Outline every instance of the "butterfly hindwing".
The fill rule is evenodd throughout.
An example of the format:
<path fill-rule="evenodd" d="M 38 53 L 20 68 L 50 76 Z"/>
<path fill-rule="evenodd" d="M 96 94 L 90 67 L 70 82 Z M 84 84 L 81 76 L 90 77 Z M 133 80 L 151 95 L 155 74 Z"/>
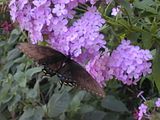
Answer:
<path fill-rule="evenodd" d="M 61 79 L 66 78 L 63 81 L 68 84 L 72 84 L 72 86 L 75 86 L 79 88 L 90 92 L 98 95 L 99 96 L 104 97 L 105 95 L 104 91 L 103 90 L 93 77 L 80 65 L 76 62 L 70 59 L 70 60 L 67 61 L 65 66 L 60 69 L 59 74 L 64 75 L 62 76 L 63 78 Z"/>
<path fill-rule="evenodd" d="M 81 66 L 79 64 L 72 60 L 70 64 L 71 70 L 70 68 L 71 72 L 71 75 L 73 80 L 75 80 L 78 88 L 83 89 L 90 92 L 98 95 L 99 96 L 104 97 L 105 95 L 104 91 L 103 90 L 93 77 Z"/>

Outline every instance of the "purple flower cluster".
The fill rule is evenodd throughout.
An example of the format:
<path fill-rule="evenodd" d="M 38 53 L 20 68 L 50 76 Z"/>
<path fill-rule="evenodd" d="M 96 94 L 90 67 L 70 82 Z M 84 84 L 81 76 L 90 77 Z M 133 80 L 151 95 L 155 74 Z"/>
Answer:
<path fill-rule="evenodd" d="M 67 30 L 67 26 L 68 20 L 69 18 L 73 18 L 74 13 L 75 13 L 72 9 L 76 7 L 78 4 L 79 3 L 84 3 L 87 1 L 85 0 L 30 0 L 32 1 L 24 0 L 11 0 L 9 5 L 11 18 L 12 18 L 13 22 L 18 22 L 21 28 L 29 32 L 29 35 L 33 44 L 37 43 L 38 41 L 42 41 L 43 39 L 43 34 L 45 34 L 47 30 L 49 32 L 53 32 L 56 34 L 64 32 L 68 31 Z M 86 0 L 92 3 L 96 2 L 93 0 Z M 57 29 L 58 27 L 58 31 Z"/>
<path fill-rule="evenodd" d="M 138 120 L 142 120 L 143 116 L 147 114 L 147 109 L 148 109 L 147 105 L 146 105 L 142 103 L 138 108 L 139 109 L 138 116 Z"/>
<path fill-rule="evenodd" d="M 39 41 L 43 41 L 43 36 L 46 35 L 49 37 L 48 41 L 54 49 L 56 49 L 67 55 L 69 54 L 79 62 L 82 63 L 84 62 L 84 55 L 88 60 L 92 58 L 97 54 L 99 49 L 107 43 L 103 40 L 104 36 L 98 32 L 100 29 L 105 22 L 105 21 L 95 7 L 90 7 L 86 13 L 78 20 L 74 22 L 72 26 L 68 27 L 68 20 L 73 17 L 73 16 L 75 12 L 73 9 L 74 8 L 79 4 L 77 3 L 84 3 L 87 1 L 85 0 L 45 0 L 41 1 L 37 0 L 30 1 L 26 0 L 22 1 L 23 0 L 11 0 L 10 4 L 9 5 L 11 10 L 10 11 L 11 16 L 13 21 L 17 21 L 22 29 L 23 29 L 29 32 L 29 35 L 33 44 L 37 43 Z M 92 4 L 96 1 L 93 0 L 89 0 Z"/>
<path fill-rule="evenodd" d="M 113 0 L 106 0 L 106 4 L 110 4 L 112 1 Z"/>
<path fill-rule="evenodd" d="M 160 106 L 160 98 L 158 98 L 152 106 L 148 106 L 144 103 L 141 104 L 138 108 L 138 112 L 136 112 L 136 116 L 135 116 L 137 120 L 141 120 L 146 118 L 147 119 L 151 119 L 152 114 L 154 114 L 155 110 L 156 109 L 152 109 L 156 107 L 159 108 Z"/>
<path fill-rule="evenodd" d="M 109 51 L 107 51 L 101 55 L 97 55 L 95 58 L 90 61 L 86 67 L 86 68 L 91 75 L 100 83 L 104 85 L 104 81 L 111 79 L 113 77 L 123 82 L 123 83 L 128 85 L 135 84 L 139 81 L 141 77 L 151 73 L 151 62 L 149 62 L 152 58 L 152 56 L 149 50 L 145 50 L 141 49 L 137 46 L 130 45 L 130 41 L 128 40 L 122 40 L 121 44 L 117 47 L 117 49 L 112 52 L 110 56 L 109 53 L 110 55 Z"/>
<path fill-rule="evenodd" d="M 154 110 L 156 109 L 152 109 L 156 107 L 159 108 L 160 106 L 160 98 L 159 98 L 155 101 L 155 105 L 154 103 L 153 106 L 148 107 L 150 106 L 148 106 L 144 103 L 143 103 L 137 108 L 139 109 L 137 114 L 136 117 L 138 120 L 143 120 L 141 119 L 146 118 L 150 119 L 152 114 L 152 113 L 156 112 Z M 152 112 L 153 110 L 154 112 Z M 151 109 L 150 110 L 150 108 L 151 108 Z"/>
<path fill-rule="evenodd" d="M 42 1 L 33 0 L 35 1 L 31 2 L 27 1 L 29 0 L 12 0 L 9 5 L 10 9 L 11 9 L 10 12 L 13 22 L 14 21 L 18 22 L 21 28 L 29 32 L 29 35 L 33 44 L 38 43 L 36 42 L 41 41 L 43 40 L 42 31 L 42 30 L 45 25 L 49 25 L 52 17 L 51 10 L 49 7 L 51 4 L 51 2 L 46 0 Z"/>
<path fill-rule="evenodd" d="M 160 107 L 160 99 L 159 97 L 155 103 L 156 107 Z"/>
<path fill-rule="evenodd" d="M 111 15 L 116 16 L 118 15 L 116 14 L 121 14 L 122 12 L 120 10 L 120 6 L 116 6 L 118 7 L 112 8 L 112 10 Z"/>
<path fill-rule="evenodd" d="M 54 33 L 54 37 L 52 34 L 50 38 L 49 37 L 52 47 L 57 49 L 63 53 L 68 54 L 70 54 L 72 57 L 73 58 L 81 63 L 85 62 L 81 59 L 85 58 L 87 60 L 91 59 L 96 55 L 99 53 L 99 49 L 105 45 L 107 43 L 103 40 L 104 36 L 103 35 L 99 33 L 99 29 L 101 28 L 105 21 L 102 19 L 100 14 L 95 7 L 92 7 L 88 9 L 88 10 L 80 19 L 75 22 L 74 22 L 72 26 L 68 28 L 67 32 L 63 32 L 63 34 L 55 35 Z M 62 46 L 63 44 L 63 48 Z M 89 56 L 86 56 L 87 55 Z"/>
<path fill-rule="evenodd" d="M 86 70 L 97 80 L 100 85 L 104 86 L 105 84 L 105 80 L 107 80 L 112 79 L 113 75 L 112 77 L 112 70 L 108 67 L 109 57 L 110 59 L 110 54 L 107 48 L 103 54 L 98 54 L 97 57 L 96 55 L 94 59 L 90 60 L 86 66 Z"/>
<path fill-rule="evenodd" d="M 139 48 L 141 47 L 137 46 L 130 45 L 131 42 L 128 40 L 123 40 L 119 46 L 118 45 L 117 49 L 112 52 L 109 63 L 108 63 L 110 67 L 113 71 L 113 74 L 117 79 L 121 81 L 125 84 L 129 85 L 134 84 L 136 84 L 137 80 L 138 82 L 142 76 L 146 76 L 146 75 L 151 73 L 152 72 L 151 67 L 151 62 L 149 62 L 152 58 L 152 56 L 149 50 L 144 50 Z"/>

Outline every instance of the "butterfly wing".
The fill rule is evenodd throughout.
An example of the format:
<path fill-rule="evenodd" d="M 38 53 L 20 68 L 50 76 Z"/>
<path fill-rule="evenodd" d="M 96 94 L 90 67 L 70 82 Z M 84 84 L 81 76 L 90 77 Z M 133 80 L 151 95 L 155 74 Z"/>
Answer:
<path fill-rule="evenodd" d="M 73 80 L 76 81 L 77 87 L 81 89 L 83 89 L 90 92 L 100 96 L 103 97 L 105 96 L 105 92 L 104 91 L 96 81 L 83 67 L 74 61 L 72 59 L 70 63 L 70 67 L 71 75 Z"/>
<path fill-rule="evenodd" d="M 60 77 L 61 81 L 66 83 L 70 85 L 70 84 L 75 85 L 79 88 L 80 88 L 103 97 L 105 96 L 105 94 L 103 90 L 100 86 L 86 70 L 80 65 L 74 61 L 70 59 L 69 60 L 66 56 L 59 52 L 49 47 L 40 46 L 27 43 L 20 43 L 18 47 L 20 50 L 28 56 L 33 59 L 41 65 L 45 65 L 45 68 L 49 74 L 53 74 L 54 75 L 55 73 Z"/>
<path fill-rule="evenodd" d="M 77 86 L 79 88 L 87 91 L 102 97 L 106 96 L 105 95 L 105 94 L 103 90 L 93 77 L 80 65 L 76 62 L 70 59 L 69 59 L 65 65 L 65 66 L 61 68 L 58 72 L 59 75 L 61 75 L 60 79 L 65 83 L 71 86 Z"/>
<path fill-rule="evenodd" d="M 20 43 L 18 46 L 19 49 L 29 57 L 35 61 L 39 63 L 37 64 L 44 65 L 46 70 L 46 71 L 50 73 L 55 72 L 59 69 L 60 69 L 61 66 L 66 58 L 66 56 L 59 52 L 49 47 L 36 45 L 27 43 Z"/>

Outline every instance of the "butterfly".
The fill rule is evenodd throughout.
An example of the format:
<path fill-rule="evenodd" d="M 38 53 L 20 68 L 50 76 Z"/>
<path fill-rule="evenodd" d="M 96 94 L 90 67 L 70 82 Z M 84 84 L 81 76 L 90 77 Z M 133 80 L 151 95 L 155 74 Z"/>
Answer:
<path fill-rule="evenodd" d="M 73 60 L 68 56 L 67 56 L 56 50 L 52 48 L 47 46 L 43 46 L 27 43 L 20 43 L 18 46 L 19 49 L 30 58 L 32 59 L 40 65 L 43 65 L 46 72 L 52 76 L 56 75 L 60 78 L 61 82 L 71 86 L 75 86 L 76 87 L 87 91 L 95 94 L 99 96 L 104 97 L 105 95 L 104 91 L 101 87 L 91 75 L 78 63 Z"/>

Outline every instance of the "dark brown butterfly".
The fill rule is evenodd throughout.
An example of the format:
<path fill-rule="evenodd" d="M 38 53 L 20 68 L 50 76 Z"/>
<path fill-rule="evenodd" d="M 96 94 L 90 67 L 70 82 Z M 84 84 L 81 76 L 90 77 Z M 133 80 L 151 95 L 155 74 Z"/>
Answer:
<path fill-rule="evenodd" d="M 71 59 L 60 52 L 53 49 L 52 48 L 43 46 L 35 45 L 27 43 L 20 43 L 18 46 L 19 49 L 28 56 L 33 59 L 41 65 L 44 65 L 44 68 L 48 74 L 52 75 L 50 76 L 56 75 L 59 77 L 62 83 L 66 83 L 66 84 L 75 86 L 81 89 L 83 89 L 92 93 L 94 93 L 99 96 L 104 97 L 105 95 L 104 91 L 103 90 L 100 86 L 84 68 L 76 62 L 72 60 Z"/>

